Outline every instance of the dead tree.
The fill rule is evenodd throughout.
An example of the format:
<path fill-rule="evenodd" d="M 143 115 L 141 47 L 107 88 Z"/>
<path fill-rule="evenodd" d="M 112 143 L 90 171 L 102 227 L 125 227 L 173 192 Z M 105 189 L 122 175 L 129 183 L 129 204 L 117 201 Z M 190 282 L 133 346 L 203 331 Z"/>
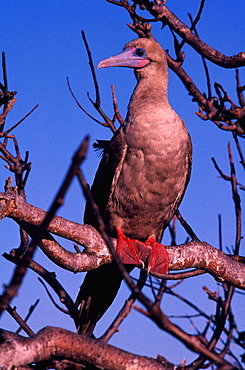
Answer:
<path fill-rule="evenodd" d="M 23 160 L 15 136 L 10 133 L 22 120 L 5 130 L 5 118 L 14 105 L 16 92 L 8 91 L 5 58 L 3 54 L 3 83 L 1 87 L 0 103 L 4 108 L 1 117 L 1 134 L 0 153 L 8 168 L 14 175 L 16 183 L 11 184 L 11 179 L 6 180 L 5 192 L 0 194 L 0 216 L 12 219 L 20 228 L 20 244 L 3 257 L 16 264 L 11 281 L 4 289 L 0 299 L 0 313 L 6 310 L 26 333 L 26 337 L 1 329 L 0 360 L 0 367 L 8 369 L 19 366 L 27 368 L 46 368 L 129 369 L 197 369 L 210 366 L 221 369 L 243 369 L 244 355 L 239 359 L 232 348 L 234 344 L 244 350 L 244 333 L 238 326 L 232 310 L 231 303 L 236 290 L 245 291 L 245 274 L 244 257 L 239 255 L 242 236 L 242 230 L 240 190 L 244 190 L 244 186 L 238 181 L 231 148 L 228 144 L 230 174 L 224 174 L 214 158 L 214 165 L 220 176 L 231 184 L 231 196 L 233 200 L 236 219 L 236 238 L 233 250 L 228 254 L 223 252 L 220 234 L 220 249 L 200 240 L 178 211 L 170 228 L 173 243 L 167 247 L 170 259 L 170 274 L 162 276 L 149 276 L 145 282 L 145 273 L 142 269 L 137 285 L 114 254 L 115 240 L 108 237 L 105 227 L 92 198 L 81 168 L 82 163 L 87 153 L 88 137 L 83 141 L 72 159 L 70 167 L 50 209 L 46 212 L 26 202 L 25 195 L 25 187 L 31 168 L 27 153 Z M 212 121 L 219 129 L 230 131 L 240 157 L 240 165 L 245 168 L 245 164 L 240 142 L 245 137 L 245 106 L 243 92 L 245 87 L 241 85 L 238 68 L 245 66 L 245 51 L 231 57 L 226 56 L 200 40 L 197 31 L 197 25 L 202 13 L 205 1 L 201 0 L 199 12 L 194 19 L 190 16 L 190 26 L 186 25 L 170 11 L 164 1 L 137 0 L 130 2 L 126 0 L 106 0 L 112 5 L 119 6 L 127 11 L 132 20 L 129 26 L 140 37 L 153 38 L 151 23 L 159 22 L 172 33 L 176 56 L 168 56 L 168 65 L 180 79 L 199 108 L 197 115 L 202 119 Z M 46 327 L 35 334 L 27 324 L 27 320 L 20 317 L 17 309 L 10 306 L 12 298 L 18 293 L 27 269 L 31 269 L 41 278 L 49 294 L 47 286 L 54 291 L 62 305 L 56 307 L 67 314 L 77 326 L 78 311 L 70 295 L 52 273 L 48 271 L 33 258 L 36 247 L 40 248 L 55 265 L 72 272 L 81 272 L 90 270 L 115 259 L 131 291 L 130 295 L 121 310 L 101 338 L 87 338 L 61 328 Z M 197 355 L 191 363 L 173 364 L 167 359 L 159 355 L 156 359 L 136 355 L 112 346 L 107 343 L 131 311 L 132 307 L 147 317 L 161 330 L 165 331 L 174 337 Z M 89 225 L 81 225 L 62 218 L 55 215 L 74 177 L 78 178 L 85 197 L 92 205 L 99 224 L 99 232 Z M 176 288 L 184 279 L 190 279 L 200 274 L 209 274 L 218 282 L 219 292 L 204 288 L 208 298 L 215 303 L 215 312 L 211 315 L 206 313 L 203 309 L 176 292 Z M 164 312 L 161 302 L 166 295 L 173 296 L 195 310 L 197 316 L 202 318 L 205 325 L 204 329 L 195 328 L 196 334 L 191 334 L 175 324 Z M 202 57 L 207 79 L 207 93 L 201 93 L 189 75 L 184 70 L 185 57 L 183 50 L 185 44 L 189 44 Z M 113 117 L 109 118 L 102 108 L 100 94 L 89 46 L 83 33 L 83 38 L 87 50 L 96 93 L 96 100 L 89 99 L 101 116 L 101 121 L 95 120 L 115 133 L 117 123 L 122 124 L 123 120 L 118 109 L 114 88 L 112 87 L 112 102 L 114 109 Z M 236 79 L 237 103 L 233 102 L 225 88 L 217 82 L 214 86 L 216 96 L 212 95 L 211 83 L 205 59 L 223 68 L 236 68 Z M 175 236 L 176 220 L 178 220 L 186 232 L 188 239 L 176 247 Z M 55 238 L 56 234 L 76 243 L 75 252 L 67 251 Z M 68 81 L 68 87 L 79 107 L 93 119 L 92 115 L 85 110 L 76 98 Z M 9 140 L 14 142 L 15 154 L 11 153 L 8 148 Z M 77 245 L 84 247 L 83 252 Z M 146 285 L 142 292 L 142 284 Z"/>

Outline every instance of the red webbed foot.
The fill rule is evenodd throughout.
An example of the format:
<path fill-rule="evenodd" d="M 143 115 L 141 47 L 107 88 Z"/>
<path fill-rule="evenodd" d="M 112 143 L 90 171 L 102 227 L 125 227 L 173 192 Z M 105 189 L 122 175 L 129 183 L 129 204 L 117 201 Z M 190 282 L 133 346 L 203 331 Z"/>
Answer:
<path fill-rule="evenodd" d="M 117 236 L 118 234 L 117 243 L 117 252 L 121 258 L 121 259 L 124 264 L 128 264 L 139 265 L 144 268 L 145 264 L 144 263 L 147 258 L 148 265 L 147 272 L 153 272 L 159 274 L 168 274 L 169 260 L 168 254 L 165 248 L 162 244 L 156 242 L 155 238 L 152 236 L 147 239 L 144 243 L 139 241 L 135 239 L 131 239 L 125 236 L 121 228 L 117 228 Z"/>
<path fill-rule="evenodd" d="M 148 257 L 148 272 L 152 272 L 160 274 L 166 274 L 168 273 L 169 263 L 169 257 L 167 252 L 165 248 L 162 244 L 158 243 L 152 235 L 151 237 L 150 237 L 146 240 L 145 244 L 149 246 L 151 249 L 150 253 Z"/>
<path fill-rule="evenodd" d="M 151 251 L 151 247 L 142 242 L 139 241 L 135 239 L 131 239 L 125 236 L 121 228 L 117 228 L 117 252 L 121 258 L 121 259 L 124 264 L 128 264 L 141 265 L 141 267 L 144 267 L 144 262 Z"/>

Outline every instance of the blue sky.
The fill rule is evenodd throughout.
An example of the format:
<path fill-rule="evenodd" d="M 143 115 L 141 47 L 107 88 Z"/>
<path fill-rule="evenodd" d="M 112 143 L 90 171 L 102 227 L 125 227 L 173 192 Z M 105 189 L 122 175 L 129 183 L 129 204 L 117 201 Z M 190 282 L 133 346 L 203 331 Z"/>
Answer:
<path fill-rule="evenodd" d="M 92 150 L 92 143 L 98 138 L 110 138 L 110 131 L 92 121 L 77 107 L 68 90 L 66 80 L 68 76 L 73 90 L 80 102 L 90 113 L 99 118 L 87 98 L 87 91 L 94 99 L 94 89 L 86 53 L 81 37 L 81 30 L 85 31 L 95 63 L 119 52 L 126 43 L 137 36 L 125 25 L 131 20 L 124 9 L 111 5 L 104 0 L 84 2 L 76 0 L 71 2 L 51 1 L 1 0 L 1 51 L 6 52 L 9 88 L 17 91 L 17 102 L 8 117 L 6 128 L 14 124 L 36 105 L 40 104 L 38 109 L 14 131 L 19 143 L 22 154 L 29 150 L 32 169 L 26 189 L 28 202 L 45 210 L 49 207 L 69 165 L 71 157 L 85 135 L 89 134 L 91 138 L 89 153 L 84 168 L 87 181 L 91 183 L 100 158 Z M 224 172 L 229 173 L 227 142 L 231 141 L 235 159 L 239 162 L 231 134 L 219 130 L 213 123 L 200 120 L 194 113 L 198 108 L 175 75 L 170 71 L 169 99 L 173 107 L 185 121 L 192 138 L 194 150 L 192 178 L 180 210 L 200 238 L 218 247 L 218 214 L 222 214 L 224 246 L 232 247 L 235 239 L 234 219 L 234 208 L 231 197 L 230 184 L 219 179 L 210 158 L 215 157 Z M 227 55 L 232 55 L 245 50 L 244 32 L 245 9 L 243 0 L 231 1 L 208 1 L 198 27 L 200 38 Z M 177 354 L 174 350 L 176 343 L 170 336 L 160 332 L 141 314 L 134 311 L 122 326 L 120 333 L 115 335 L 111 343 L 137 353 L 155 356 L 159 353 L 176 363 L 186 356 L 188 362 L 192 357 L 181 344 Z M 29 324 L 35 332 L 46 325 L 59 326 L 74 330 L 71 320 L 55 310 L 33 272 L 29 272 L 14 303 L 23 316 L 38 297 L 41 301 Z M 132 71 L 128 69 L 116 68 L 97 71 L 103 108 L 108 115 L 113 116 L 110 85 L 114 83 L 121 115 L 125 117 L 128 101 L 135 83 Z M 214 290 L 218 288 L 210 276 L 185 281 L 177 290 L 194 300 L 210 313 L 214 311 L 214 304 L 208 301 L 202 289 L 203 284 Z M 84 203 L 78 184 L 75 180 L 59 214 L 73 221 L 82 222 Z M 82 279 L 82 275 L 61 271 L 38 251 L 35 258 L 51 271 L 56 271 L 59 279 L 74 298 Z M 184 66 L 202 92 L 206 91 L 205 77 L 200 57 L 193 52 L 189 46 L 185 46 L 186 60 Z M 1 239 L 0 244 L 1 254 L 10 250 L 18 245 L 18 229 L 12 220 L 3 220 L 0 224 Z M 208 63 L 213 84 L 219 81 L 235 101 L 235 70 L 223 70 Z M 200 1 L 168 0 L 167 6 L 188 25 L 188 11 L 195 17 Z M 194 313 L 187 307 L 167 296 L 164 300 L 164 312 L 170 315 L 177 314 Z M 124 286 L 119 298 L 98 327 L 96 334 L 100 335 L 128 294 L 128 289 Z M 161 30 L 160 24 L 154 24 L 153 33 L 162 46 L 172 52 L 172 39 L 168 29 Z M 4 283 L 8 283 L 13 266 L 2 258 L 0 264 Z M 16 326 L 8 315 L 4 315 L 2 326 L 13 330 Z M 233 310 L 240 318 L 242 297 L 234 299 Z M 0 175 L 0 185 L 2 190 L 5 178 L 10 175 L 2 164 Z M 242 171 L 237 164 L 238 181 L 243 182 Z M 184 242 L 185 234 L 180 230 L 178 242 Z M 62 240 L 63 245 L 72 250 L 73 244 Z M 193 333 L 192 325 L 187 321 L 184 326 Z M 244 68 L 241 72 L 242 83 L 245 83 Z M 169 239 L 167 231 L 163 242 L 168 243 Z M 184 319 L 174 321 L 182 326 Z M 200 320 L 200 328 L 204 328 L 205 322 Z M 244 244 L 240 252 L 244 255 Z"/>

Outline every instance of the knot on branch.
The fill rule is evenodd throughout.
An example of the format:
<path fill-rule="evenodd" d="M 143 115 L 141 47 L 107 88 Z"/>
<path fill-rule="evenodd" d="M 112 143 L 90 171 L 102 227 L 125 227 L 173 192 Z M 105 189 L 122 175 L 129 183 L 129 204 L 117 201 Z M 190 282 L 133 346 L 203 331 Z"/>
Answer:
<path fill-rule="evenodd" d="M 17 93 L 17 91 L 7 91 L 9 90 L 5 89 L 5 86 L 0 83 L 0 106 L 2 106 L 2 105 L 7 103 L 13 99 Z"/>
<path fill-rule="evenodd" d="M 152 29 L 152 27 L 150 23 L 139 22 L 136 20 L 135 19 L 134 24 L 131 24 L 127 23 L 127 26 L 139 36 L 139 38 L 143 38 L 154 39 L 154 38 L 151 31 Z"/>
<path fill-rule="evenodd" d="M 11 178 L 8 178 L 8 180 L 6 180 L 5 191 L 4 193 L 0 193 L 0 220 L 1 220 L 5 217 L 7 217 L 12 214 L 13 211 L 17 208 L 15 200 L 18 195 L 17 187 L 12 187 L 10 186 L 11 180 Z"/>

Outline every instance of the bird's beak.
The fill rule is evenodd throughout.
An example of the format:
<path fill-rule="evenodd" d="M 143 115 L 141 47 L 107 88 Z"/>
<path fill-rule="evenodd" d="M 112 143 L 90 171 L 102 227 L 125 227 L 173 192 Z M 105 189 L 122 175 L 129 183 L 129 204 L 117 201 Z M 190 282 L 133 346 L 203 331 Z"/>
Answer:
<path fill-rule="evenodd" d="M 141 68 L 145 66 L 150 63 L 150 60 L 145 56 L 137 56 L 135 53 L 135 48 L 133 47 L 126 47 L 121 53 L 117 55 L 103 60 L 98 64 L 98 68 L 115 67 L 121 66 L 122 67 L 137 68 Z"/>

